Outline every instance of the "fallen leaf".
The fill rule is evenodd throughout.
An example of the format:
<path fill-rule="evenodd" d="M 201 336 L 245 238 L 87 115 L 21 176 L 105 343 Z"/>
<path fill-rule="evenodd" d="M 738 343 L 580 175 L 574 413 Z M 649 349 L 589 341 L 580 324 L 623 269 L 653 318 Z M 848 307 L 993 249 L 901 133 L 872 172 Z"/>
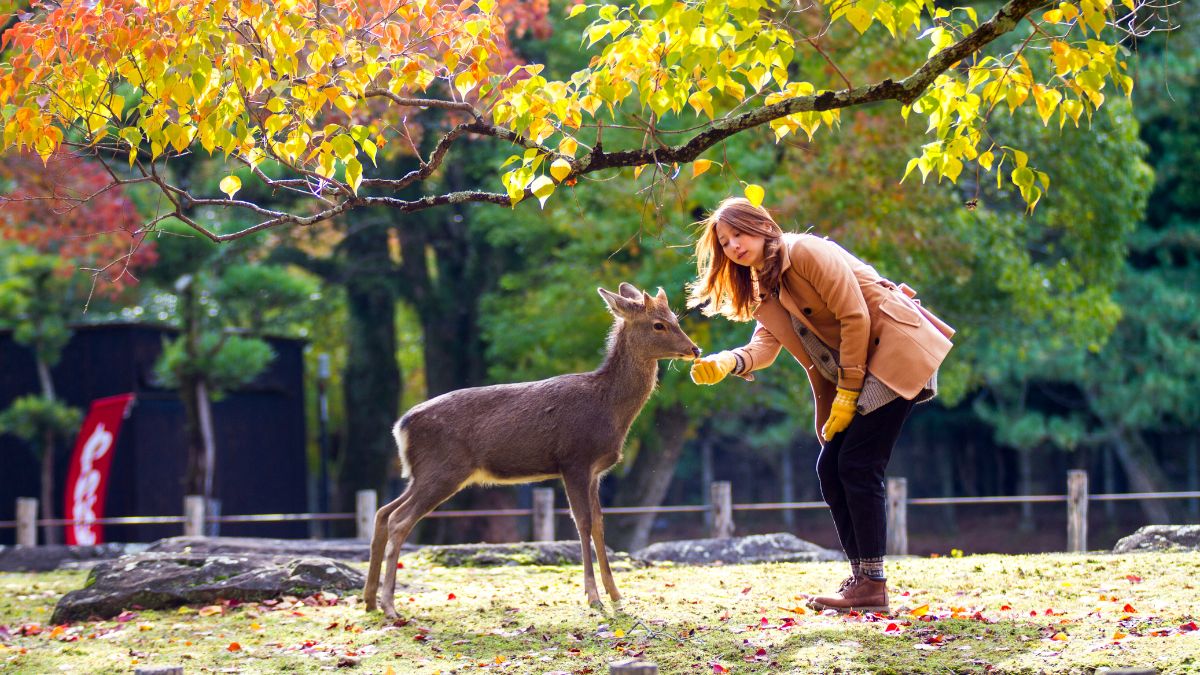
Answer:
<path fill-rule="evenodd" d="M 897 634 L 901 632 L 901 628 L 895 623 L 889 623 L 884 630 L 885 633 L 897 633 Z"/>
<path fill-rule="evenodd" d="M 1013 608 L 1009 605 L 1005 604 L 1000 607 L 1001 612 L 1002 611 L 1007 611 L 1012 609 Z"/>
<path fill-rule="evenodd" d="M 448 600 L 454 600 L 456 599 L 456 595 L 453 593 L 449 593 L 447 599 Z"/>
<path fill-rule="evenodd" d="M 1194 621 L 1189 622 L 1179 626 L 1179 630 L 1185 632 L 1189 632 L 1198 630 L 1198 624 Z"/>
<path fill-rule="evenodd" d="M 752 587 L 746 587 L 740 591 L 743 594 L 748 594 L 750 591 Z"/>
<path fill-rule="evenodd" d="M 1128 636 L 1128 634 L 1120 630 L 1116 630 L 1111 638 L 1115 641 L 1120 640 Z"/>
<path fill-rule="evenodd" d="M 910 615 L 917 617 L 921 617 L 929 613 L 929 604 L 925 604 L 910 611 Z"/>
<path fill-rule="evenodd" d="M 1054 634 L 1051 638 L 1051 640 L 1058 641 L 1066 641 L 1070 638 L 1063 632 L 1059 632 Z"/>
<path fill-rule="evenodd" d="M 211 616 L 223 613 L 223 608 L 219 605 L 209 605 L 211 606 L 206 606 L 198 610 L 198 614 L 203 617 Z"/>
<path fill-rule="evenodd" d="M 715 662 L 712 665 L 712 672 L 718 674 L 729 673 L 728 669 L 719 663 Z"/>
<path fill-rule="evenodd" d="M 242 649 L 240 644 L 237 642 L 232 642 L 227 646 L 227 651 L 234 652 L 240 651 Z"/>
<path fill-rule="evenodd" d="M 1137 609 L 1133 608 L 1131 604 L 1127 603 L 1123 608 L 1123 611 L 1127 613 L 1137 613 Z"/>
<path fill-rule="evenodd" d="M 1124 577 L 1131 583 L 1142 583 L 1142 578 L 1137 575 L 1131 574 Z"/>

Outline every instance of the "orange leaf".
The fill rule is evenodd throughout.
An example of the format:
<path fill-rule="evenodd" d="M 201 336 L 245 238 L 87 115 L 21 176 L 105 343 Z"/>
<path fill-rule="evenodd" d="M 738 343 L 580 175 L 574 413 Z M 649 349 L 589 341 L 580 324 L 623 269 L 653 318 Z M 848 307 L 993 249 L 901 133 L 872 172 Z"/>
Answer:
<path fill-rule="evenodd" d="M 1137 610 L 1127 603 L 1124 607 L 1122 611 L 1129 613 L 1137 613 Z"/>
<path fill-rule="evenodd" d="M 1050 639 L 1057 641 L 1066 641 L 1070 638 L 1064 633 L 1058 632 Z"/>
<path fill-rule="evenodd" d="M 910 611 L 911 616 L 919 617 L 923 616 L 929 613 L 929 604 L 925 604 L 921 606 Z"/>
<path fill-rule="evenodd" d="M 227 648 L 228 651 L 232 652 L 236 652 L 242 650 L 241 645 L 237 642 L 231 642 Z"/>
<path fill-rule="evenodd" d="M 1127 633 L 1120 630 L 1117 630 L 1112 637 L 1114 641 L 1120 640 L 1127 637 Z"/>

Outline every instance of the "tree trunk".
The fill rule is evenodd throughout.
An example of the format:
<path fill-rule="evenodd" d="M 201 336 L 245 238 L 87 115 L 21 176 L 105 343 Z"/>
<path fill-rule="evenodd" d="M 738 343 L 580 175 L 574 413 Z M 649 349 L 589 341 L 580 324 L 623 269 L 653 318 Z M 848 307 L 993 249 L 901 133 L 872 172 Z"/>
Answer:
<path fill-rule="evenodd" d="M 56 511 L 54 497 L 55 493 L 55 462 L 57 454 L 55 434 L 52 430 L 48 430 L 43 434 L 41 464 L 41 510 L 43 519 L 55 518 Z M 56 401 L 56 394 L 48 363 L 39 355 L 35 359 L 37 372 L 44 399 Z M 61 528 L 45 524 L 44 529 L 44 541 L 48 544 L 61 544 Z M 34 352 L 40 354 L 40 349 Z"/>
<path fill-rule="evenodd" d="M 793 454 L 794 450 L 791 444 L 785 444 L 782 450 L 780 466 L 781 494 L 781 502 L 795 502 L 795 474 Z M 782 512 L 783 523 L 788 531 L 793 531 L 795 524 L 795 510 L 785 508 Z"/>
<path fill-rule="evenodd" d="M 660 506 L 667 492 L 683 449 L 690 418 L 682 405 L 678 403 L 655 411 L 654 426 L 657 432 L 655 442 L 643 444 L 618 491 L 615 501 L 619 506 Z M 654 514 L 635 515 L 632 527 L 622 529 L 611 539 L 620 550 L 635 551 L 645 547 L 655 518 Z"/>
<path fill-rule="evenodd" d="M 187 452 L 187 467 L 184 479 L 184 490 L 186 495 L 204 495 L 207 471 L 206 462 L 205 444 L 200 417 L 200 405 L 198 396 L 201 390 L 196 376 L 179 377 L 179 393 L 184 411 L 184 433 Z"/>
<path fill-rule="evenodd" d="M 1032 494 L 1033 482 L 1032 449 L 1017 449 L 1017 456 L 1019 475 L 1019 495 L 1028 496 Z M 1033 504 L 1029 502 L 1022 502 L 1020 506 L 1020 520 L 1018 528 L 1021 533 L 1032 533 L 1036 528 L 1036 522 L 1034 516 Z"/>
<path fill-rule="evenodd" d="M 1137 432 L 1121 430 L 1113 436 L 1112 446 L 1126 474 L 1133 492 L 1156 492 L 1161 490 L 1166 482 L 1157 461 Z M 1165 524 L 1171 521 L 1169 509 L 1161 500 L 1140 500 L 1140 504 L 1148 524 Z"/>
<path fill-rule="evenodd" d="M 206 500 L 206 504 L 214 497 L 213 490 L 215 467 L 215 435 L 211 409 L 211 399 L 205 379 L 201 378 L 196 383 L 196 397 L 197 419 L 201 443 L 203 448 L 202 493 Z"/>
<path fill-rule="evenodd" d="M 41 510 L 43 519 L 50 519 L 55 517 L 54 501 L 55 473 L 54 467 L 55 461 L 55 448 L 54 433 L 46 430 L 43 440 L 41 471 Z M 46 524 L 43 531 L 45 544 L 61 544 L 61 527 Z"/>
<path fill-rule="evenodd" d="M 395 267 L 390 256 L 386 223 L 355 224 L 340 245 L 340 252 L 344 258 L 344 283 L 347 305 L 347 359 L 343 382 L 346 421 L 345 444 L 339 458 L 337 476 L 342 510 L 353 510 L 354 504 L 345 502 L 353 499 L 357 490 L 372 489 L 379 491 L 381 505 L 393 498 L 385 490 L 390 468 L 398 453 L 390 431 L 399 415 L 401 375 L 397 357 L 396 321 Z"/>
<path fill-rule="evenodd" d="M 714 456 L 714 445 L 711 435 L 702 430 L 700 434 L 700 450 L 702 466 L 701 471 L 702 475 L 701 480 L 703 499 L 703 503 L 710 508 L 705 510 L 704 515 L 705 530 L 711 533 L 713 522 L 713 515 L 711 510 L 711 492 L 709 488 L 715 479 Z"/>

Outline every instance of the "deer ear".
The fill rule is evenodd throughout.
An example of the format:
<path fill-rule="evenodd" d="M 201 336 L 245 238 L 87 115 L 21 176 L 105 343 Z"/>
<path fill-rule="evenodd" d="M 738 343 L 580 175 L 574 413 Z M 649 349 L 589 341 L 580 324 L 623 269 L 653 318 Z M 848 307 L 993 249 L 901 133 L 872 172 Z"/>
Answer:
<path fill-rule="evenodd" d="M 642 296 L 642 302 L 644 307 L 647 308 L 651 307 L 654 303 L 654 299 L 647 293 L 643 291 L 641 294 Z"/>
<path fill-rule="evenodd" d="M 618 291 L 620 295 L 633 300 L 640 300 L 643 294 L 633 285 L 627 282 L 623 282 L 619 285 L 619 289 Z"/>
<path fill-rule="evenodd" d="M 613 314 L 621 317 L 628 316 L 643 309 L 642 306 L 623 296 L 614 294 L 599 286 L 597 290 L 606 303 Z"/>
<path fill-rule="evenodd" d="M 668 300 L 667 295 L 664 289 L 660 285 L 656 296 L 656 300 L 663 304 L 663 306 L 668 306 Z"/>

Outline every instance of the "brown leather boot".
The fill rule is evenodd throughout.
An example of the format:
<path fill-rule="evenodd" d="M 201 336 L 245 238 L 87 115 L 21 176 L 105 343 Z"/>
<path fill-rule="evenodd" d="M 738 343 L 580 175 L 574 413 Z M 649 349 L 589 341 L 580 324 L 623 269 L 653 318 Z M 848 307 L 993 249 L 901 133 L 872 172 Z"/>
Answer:
<path fill-rule="evenodd" d="M 846 587 L 833 594 L 811 598 L 809 603 L 812 608 L 819 610 L 832 609 L 842 612 L 852 611 L 885 613 L 890 611 L 886 584 L 886 580 L 875 580 L 865 577 L 857 577 Z"/>

